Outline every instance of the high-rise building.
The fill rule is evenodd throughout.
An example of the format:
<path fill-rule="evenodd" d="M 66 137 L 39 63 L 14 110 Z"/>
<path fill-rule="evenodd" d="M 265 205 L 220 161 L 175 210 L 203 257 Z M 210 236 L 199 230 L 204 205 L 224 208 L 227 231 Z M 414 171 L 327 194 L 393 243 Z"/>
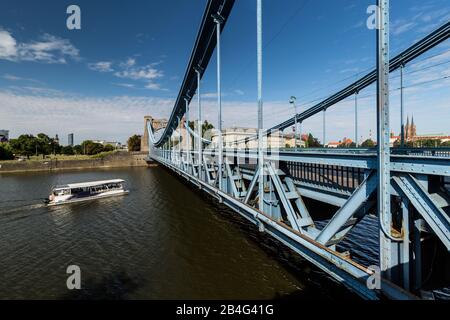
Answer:
<path fill-rule="evenodd" d="M 9 130 L 0 130 L 0 142 L 8 142 L 9 140 Z"/>
<path fill-rule="evenodd" d="M 68 135 L 68 145 L 70 146 L 74 146 L 74 135 L 75 134 L 71 133 L 69 134 Z"/>

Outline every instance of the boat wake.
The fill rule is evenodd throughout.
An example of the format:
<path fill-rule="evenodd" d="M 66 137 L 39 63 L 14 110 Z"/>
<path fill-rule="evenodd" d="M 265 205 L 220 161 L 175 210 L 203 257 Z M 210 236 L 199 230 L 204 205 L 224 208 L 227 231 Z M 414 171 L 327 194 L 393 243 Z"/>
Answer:
<path fill-rule="evenodd" d="M 33 204 L 28 204 L 19 206 L 4 208 L 5 209 L 0 209 L 0 218 L 3 217 L 9 216 L 12 214 L 20 212 L 24 212 L 41 208 L 45 207 L 47 205 L 44 203 L 31 203 Z"/>

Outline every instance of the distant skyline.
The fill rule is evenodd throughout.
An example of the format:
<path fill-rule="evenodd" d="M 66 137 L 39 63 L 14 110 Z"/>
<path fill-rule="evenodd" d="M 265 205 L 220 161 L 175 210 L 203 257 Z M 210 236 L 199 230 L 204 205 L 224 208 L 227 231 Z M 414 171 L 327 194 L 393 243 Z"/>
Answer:
<path fill-rule="evenodd" d="M 43 132 L 52 136 L 58 134 L 64 144 L 69 133 L 74 133 L 76 144 L 86 139 L 110 140 L 123 142 L 134 133 L 142 134 L 145 114 L 156 118 L 169 116 L 182 81 L 206 2 L 174 0 L 160 1 L 86 1 L 49 0 L 45 1 L 2 0 L 0 4 L 0 129 L 9 130 L 12 138 L 22 134 Z M 375 66 L 375 31 L 366 28 L 366 8 L 376 0 L 315 0 L 293 0 L 263 2 L 263 88 L 265 128 L 293 116 L 294 110 L 289 104 L 289 96 L 296 95 L 300 110 L 304 110 L 365 74 Z M 237 1 L 222 36 L 223 95 L 224 126 L 256 127 L 256 1 Z M 450 94 L 450 40 L 442 44 L 407 65 L 405 69 L 405 116 L 413 114 L 419 134 L 440 133 L 449 134 Z M 447 0 L 400 0 L 391 2 L 391 57 L 450 19 L 450 6 Z M 344 137 L 354 139 L 354 98 L 352 97 L 327 110 L 327 141 L 338 141 Z M 376 139 L 375 85 L 359 93 L 359 135 L 368 138 L 370 130 Z M 204 118 L 216 126 L 216 60 L 214 55 L 202 81 Z M 400 132 L 399 105 L 399 73 L 391 73 L 391 127 L 395 134 Z M 82 13 L 82 30 L 66 29 L 66 8 L 73 3 L 79 5 Z M 322 115 L 318 114 L 303 124 L 303 132 L 311 132 L 322 140 Z M 194 98 L 191 114 L 195 116 L 197 108 Z"/>

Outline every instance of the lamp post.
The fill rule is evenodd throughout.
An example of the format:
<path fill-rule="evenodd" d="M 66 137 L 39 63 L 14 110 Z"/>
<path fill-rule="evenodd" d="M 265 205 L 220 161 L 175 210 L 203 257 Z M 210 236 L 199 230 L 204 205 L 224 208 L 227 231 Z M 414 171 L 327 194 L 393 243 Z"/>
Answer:
<path fill-rule="evenodd" d="M 296 102 L 297 98 L 295 96 L 291 96 L 289 102 L 289 103 L 293 105 L 295 110 L 295 116 L 294 118 L 295 122 L 294 129 L 295 127 L 294 134 L 294 145 L 295 151 L 297 148 L 297 114 L 298 114 L 297 110 L 297 106 Z"/>

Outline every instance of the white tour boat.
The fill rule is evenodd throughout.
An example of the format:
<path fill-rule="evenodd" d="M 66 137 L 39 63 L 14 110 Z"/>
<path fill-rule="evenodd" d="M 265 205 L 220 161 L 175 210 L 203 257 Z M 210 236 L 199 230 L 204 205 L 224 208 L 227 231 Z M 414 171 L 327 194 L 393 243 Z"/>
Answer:
<path fill-rule="evenodd" d="M 128 194 L 129 190 L 125 190 L 124 183 L 125 181 L 121 179 L 115 179 L 111 180 L 97 181 L 61 185 L 53 187 L 47 202 L 47 205 L 51 206 L 84 201 L 108 197 L 123 195 Z"/>

